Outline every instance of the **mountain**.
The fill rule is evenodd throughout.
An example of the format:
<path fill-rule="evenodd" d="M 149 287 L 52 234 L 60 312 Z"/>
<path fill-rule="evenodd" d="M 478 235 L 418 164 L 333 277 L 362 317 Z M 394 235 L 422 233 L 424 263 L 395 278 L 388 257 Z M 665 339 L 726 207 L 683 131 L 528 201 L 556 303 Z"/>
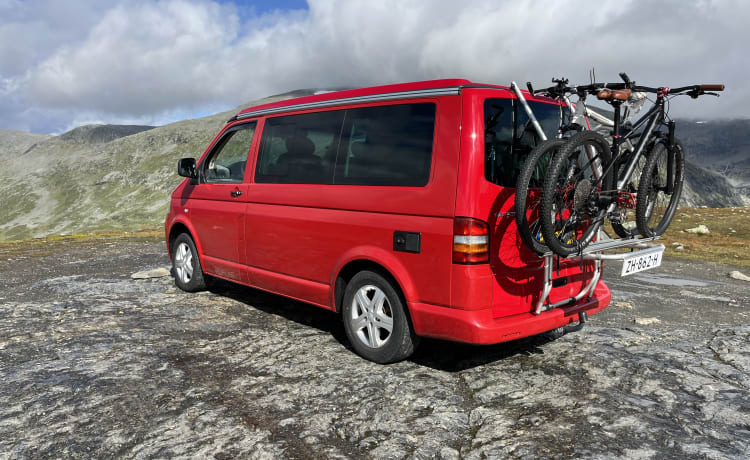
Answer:
<path fill-rule="evenodd" d="M 152 228 L 161 226 L 167 210 L 169 195 L 181 179 L 176 173 L 176 160 L 183 157 L 199 157 L 225 122 L 241 108 L 316 93 L 314 89 L 295 91 L 255 101 L 233 110 L 202 118 L 186 120 L 159 127 L 141 126 L 91 125 L 79 127 L 59 136 L 33 134 L 0 129 L 0 241 L 64 233 L 117 229 L 130 230 L 146 227 Z M 683 205 L 717 207 L 750 204 L 750 132 L 748 119 L 700 123 L 683 121 L 678 123 L 678 135 L 686 145 L 688 161 Z"/>
<path fill-rule="evenodd" d="M 747 192 L 743 193 L 741 189 L 736 188 L 724 175 L 710 169 L 701 167 L 691 161 L 686 161 L 685 174 L 685 183 L 682 194 L 680 204 L 684 206 L 699 207 L 697 206 L 720 207 L 745 206 L 750 204 Z"/>
<path fill-rule="evenodd" d="M 32 149 L 38 144 L 51 138 L 54 136 L 41 134 L 33 134 L 21 131 L 7 130 L 0 129 L 0 160 L 10 160 L 15 157 L 22 155 Z"/>
<path fill-rule="evenodd" d="M 677 135 L 682 141 L 685 147 L 687 159 L 697 166 L 710 170 L 726 180 L 726 184 L 716 184 L 715 188 L 710 188 L 709 193 L 726 192 L 727 196 L 739 199 L 746 205 L 750 205 L 750 119 L 706 121 L 684 120 L 678 122 Z M 728 185 L 727 191 L 721 190 Z M 713 205 L 706 203 L 709 207 Z"/>
<path fill-rule="evenodd" d="M 313 94 L 314 90 L 300 90 L 258 100 L 229 111 L 202 118 L 186 120 L 159 127 L 141 126 L 94 125 L 79 127 L 59 136 L 40 135 L 0 129 L 0 195 L 2 202 L 0 217 L 0 241 L 67 233 L 114 229 L 158 228 L 166 215 L 170 193 L 182 179 L 176 173 L 177 159 L 184 157 L 199 157 L 226 121 L 243 108 L 298 96 Z"/>

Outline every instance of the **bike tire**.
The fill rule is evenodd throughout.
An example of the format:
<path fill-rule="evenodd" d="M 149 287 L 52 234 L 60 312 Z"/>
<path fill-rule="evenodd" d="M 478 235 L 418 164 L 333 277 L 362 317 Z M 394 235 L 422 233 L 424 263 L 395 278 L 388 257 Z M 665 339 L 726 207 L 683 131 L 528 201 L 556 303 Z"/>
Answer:
<path fill-rule="evenodd" d="M 680 141 L 675 141 L 674 148 L 675 156 L 673 165 L 674 185 L 671 195 L 666 193 L 666 189 L 669 149 L 666 141 L 658 141 L 651 149 L 640 180 L 636 210 L 636 221 L 639 232 L 645 237 L 659 236 L 665 232 L 673 218 L 679 203 L 684 181 L 684 147 Z"/>
<path fill-rule="evenodd" d="M 590 145 L 595 151 L 594 159 L 599 159 L 602 171 L 607 171 L 596 190 L 611 190 L 612 186 L 611 155 L 610 147 L 603 135 L 590 131 L 577 133 L 563 145 L 553 159 L 544 182 L 541 204 L 542 233 L 545 243 L 553 252 L 562 257 L 581 252 L 591 241 L 602 224 L 607 210 L 591 203 L 590 197 L 596 196 L 596 191 L 591 189 L 594 180 L 594 168 L 584 152 Z M 593 205 L 595 211 L 593 214 L 588 211 Z"/>
<path fill-rule="evenodd" d="M 516 184 L 515 207 L 515 216 L 517 227 L 517 231 L 522 241 L 533 251 L 540 255 L 548 251 L 548 247 L 544 243 L 541 234 L 541 222 L 539 213 L 541 197 L 541 190 L 550 162 L 554 155 L 565 142 L 561 139 L 552 139 L 543 142 L 535 147 L 530 153 L 523 165 Z"/>

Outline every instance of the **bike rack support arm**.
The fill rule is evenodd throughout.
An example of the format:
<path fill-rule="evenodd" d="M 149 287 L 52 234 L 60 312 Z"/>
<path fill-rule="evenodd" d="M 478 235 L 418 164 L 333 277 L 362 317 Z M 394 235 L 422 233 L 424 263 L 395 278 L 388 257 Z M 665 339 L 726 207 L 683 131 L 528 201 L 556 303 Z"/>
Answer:
<path fill-rule="evenodd" d="M 515 93 L 519 101 L 524 108 L 531 122 L 542 141 L 546 141 L 547 137 L 541 127 L 539 123 L 524 96 L 515 81 L 511 81 L 511 88 Z"/>

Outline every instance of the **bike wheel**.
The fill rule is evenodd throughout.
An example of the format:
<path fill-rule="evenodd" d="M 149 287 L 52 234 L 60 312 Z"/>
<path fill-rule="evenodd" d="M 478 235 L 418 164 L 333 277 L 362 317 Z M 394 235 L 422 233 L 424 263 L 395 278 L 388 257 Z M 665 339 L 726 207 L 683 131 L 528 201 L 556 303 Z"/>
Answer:
<path fill-rule="evenodd" d="M 633 238 L 639 235 L 636 220 L 636 210 L 634 205 L 628 205 L 624 206 L 619 206 L 613 213 L 608 216 L 613 230 L 618 237 L 623 238 Z M 631 180 L 623 187 L 622 191 L 631 195 L 631 197 L 637 197 L 638 188 L 640 183 L 640 179 L 647 160 L 647 155 L 641 155 L 631 176 Z M 619 171 L 613 177 L 619 177 Z M 633 203 L 637 203 L 637 200 L 632 200 Z"/>
<path fill-rule="evenodd" d="M 580 251 L 588 245 L 602 224 L 607 209 L 598 205 L 600 192 L 610 190 L 612 174 L 608 167 L 611 161 L 610 147 L 605 138 L 599 134 L 589 131 L 576 134 L 563 145 L 553 159 L 545 179 L 542 193 L 541 208 L 542 234 L 545 244 L 554 252 L 560 256 L 565 257 Z M 608 172 L 602 176 L 602 171 Z"/>
<path fill-rule="evenodd" d="M 669 154 L 669 147 L 663 140 L 655 144 L 650 152 L 640 180 L 636 210 L 636 221 L 639 232 L 646 237 L 658 236 L 664 233 L 670 224 L 678 205 L 682 189 L 684 176 L 684 148 L 679 141 L 675 141 L 672 173 L 673 187 L 670 194 L 667 189 Z"/>
<path fill-rule="evenodd" d="M 564 144 L 564 140 L 553 139 L 542 142 L 531 151 L 524 164 L 516 184 L 515 207 L 515 217 L 519 236 L 530 249 L 541 255 L 549 249 L 544 243 L 541 232 L 541 222 L 539 213 L 541 197 L 541 189 L 552 158 L 559 148 Z"/>

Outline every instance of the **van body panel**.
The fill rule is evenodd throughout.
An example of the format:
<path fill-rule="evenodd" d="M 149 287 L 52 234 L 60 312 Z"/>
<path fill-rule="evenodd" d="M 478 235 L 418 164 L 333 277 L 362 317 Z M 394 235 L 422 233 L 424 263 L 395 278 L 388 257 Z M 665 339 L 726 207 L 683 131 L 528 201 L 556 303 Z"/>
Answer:
<path fill-rule="evenodd" d="M 304 279 L 251 266 L 245 266 L 244 271 L 247 277 L 244 283 L 270 292 L 284 295 L 299 300 L 314 304 L 326 309 L 332 309 L 331 304 L 329 302 L 330 286 L 326 283 L 322 283 Z"/>
<path fill-rule="evenodd" d="M 329 283 L 335 268 L 340 265 L 340 254 L 347 254 L 349 258 L 371 260 L 392 270 L 399 269 L 398 278 L 413 278 L 413 284 L 423 288 L 405 291 L 406 299 L 443 304 L 449 303 L 452 235 L 452 219 L 407 215 L 386 215 L 379 213 L 297 206 L 250 203 L 247 212 L 246 260 L 248 265 L 255 268 L 288 275 L 294 278 L 321 283 Z M 417 232 L 421 234 L 421 252 L 417 254 L 392 251 L 395 230 Z"/>

